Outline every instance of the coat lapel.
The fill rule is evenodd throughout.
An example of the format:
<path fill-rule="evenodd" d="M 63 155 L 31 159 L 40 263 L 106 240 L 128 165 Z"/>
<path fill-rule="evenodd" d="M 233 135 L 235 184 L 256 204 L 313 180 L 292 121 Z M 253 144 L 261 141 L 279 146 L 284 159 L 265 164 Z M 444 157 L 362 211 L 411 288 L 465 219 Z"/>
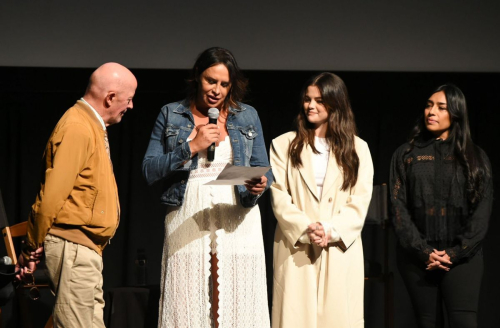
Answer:
<path fill-rule="evenodd" d="M 313 155 L 312 150 L 309 145 L 305 145 L 301 153 L 302 165 L 299 169 L 299 171 L 302 177 L 310 191 L 315 197 L 319 202 L 319 198 L 314 174 Z"/>
<path fill-rule="evenodd" d="M 333 186 L 337 186 L 337 184 L 341 182 L 337 181 L 341 178 L 341 171 L 337 164 L 335 156 L 331 150 L 330 154 L 325 178 L 323 186 L 323 193 L 322 191 L 323 196 L 327 195 L 327 193 L 331 190 Z"/>

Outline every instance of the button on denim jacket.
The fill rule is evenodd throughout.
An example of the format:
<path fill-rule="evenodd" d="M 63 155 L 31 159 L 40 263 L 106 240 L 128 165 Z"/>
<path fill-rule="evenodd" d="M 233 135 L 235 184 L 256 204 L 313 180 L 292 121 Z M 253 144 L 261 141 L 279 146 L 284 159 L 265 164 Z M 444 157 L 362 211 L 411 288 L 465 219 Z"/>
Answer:
<path fill-rule="evenodd" d="M 154 126 L 148 148 L 142 164 L 143 174 L 149 185 L 160 180 L 164 181 L 164 189 L 161 199 L 162 203 L 171 206 L 180 206 L 183 202 L 190 171 L 196 169 L 198 165 L 198 153 L 191 159 L 191 151 L 187 140 L 195 126 L 193 117 L 187 100 L 166 105 L 162 108 Z M 265 167 L 269 165 L 261 124 L 257 112 L 253 107 L 240 103 L 240 108 L 230 108 L 226 124 L 233 152 L 233 165 L 240 166 Z M 251 207 L 256 204 L 259 196 L 253 195 L 243 186 L 239 184 L 237 188 L 241 205 L 245 207 Z M 270 169 L 266 174 L 268 180 L 266 190 L 272 183 L 273 177 Z"/>

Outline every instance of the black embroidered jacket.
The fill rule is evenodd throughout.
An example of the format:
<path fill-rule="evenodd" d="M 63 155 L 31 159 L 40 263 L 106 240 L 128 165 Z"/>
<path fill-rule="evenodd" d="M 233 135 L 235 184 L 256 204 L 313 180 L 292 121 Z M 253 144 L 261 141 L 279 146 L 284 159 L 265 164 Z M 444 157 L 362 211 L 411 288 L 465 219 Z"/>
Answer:
<path fill-rule="evenodd" d="M 467 199 L 465 170 L 455 158 L 451 142 L 438 139 L 433 139 L 423 142 L 415 142 L 414 148 L 408 152 L 411 146 L 407 143 L 401 146 L 395 151 L 392 159 L 390 177 L 390 186 L 393 215 L 393 223 L 399 243 L 403 248 L 425 262 L 434 249 L 445 250 L 454 264 L 471 257 L 480 249 L 487 230 L 493 202 L 493 184 L 491 178 L 484 182 L 484 195 L 477 204 L 471 205 Z M 489 160 L 484 152 L 477 147 L 478 153 L 491 171 Z"/>

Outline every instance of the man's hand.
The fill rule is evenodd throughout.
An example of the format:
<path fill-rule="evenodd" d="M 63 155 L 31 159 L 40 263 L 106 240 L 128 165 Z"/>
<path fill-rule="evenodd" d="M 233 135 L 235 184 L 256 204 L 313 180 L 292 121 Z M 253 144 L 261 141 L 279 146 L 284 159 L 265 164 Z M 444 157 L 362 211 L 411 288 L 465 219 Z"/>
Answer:
<path fill-rule="evenodd" d="M 43 255 L 43 247 L 41 247 L 36 250 L 30 253 L 30 257 L 29 260 L 25 260 L 24 256 L 21 254 L 18 259 L 18 261 L 15 267 L 15 272 L 20 272 L 15 276 L 16 280 L 21 281 L 26 281 L 31 282 L 34 271 L 36 271 L 36 267 L 40 262 L 41 258 Z"/>

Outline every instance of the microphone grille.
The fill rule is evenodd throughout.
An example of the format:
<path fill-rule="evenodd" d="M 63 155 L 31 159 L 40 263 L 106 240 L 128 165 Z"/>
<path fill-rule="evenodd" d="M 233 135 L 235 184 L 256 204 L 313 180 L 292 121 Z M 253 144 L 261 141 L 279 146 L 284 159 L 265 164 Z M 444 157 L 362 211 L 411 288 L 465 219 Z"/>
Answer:
<path fill-rule="evenodd" d="M 3 261 L 0 261 L 4 263 L 2 264 L 8 265 L 12 265 L 13 263 L 12 259 L 8 256 L 5 256 L 0 259 Z"/>
<path fill-rule="evenodd" d="M 219 110 L 216 108 L 210 108 L 208 111 L 208 117 L 212 119 L 218 119 L 219 115 Z"/>

